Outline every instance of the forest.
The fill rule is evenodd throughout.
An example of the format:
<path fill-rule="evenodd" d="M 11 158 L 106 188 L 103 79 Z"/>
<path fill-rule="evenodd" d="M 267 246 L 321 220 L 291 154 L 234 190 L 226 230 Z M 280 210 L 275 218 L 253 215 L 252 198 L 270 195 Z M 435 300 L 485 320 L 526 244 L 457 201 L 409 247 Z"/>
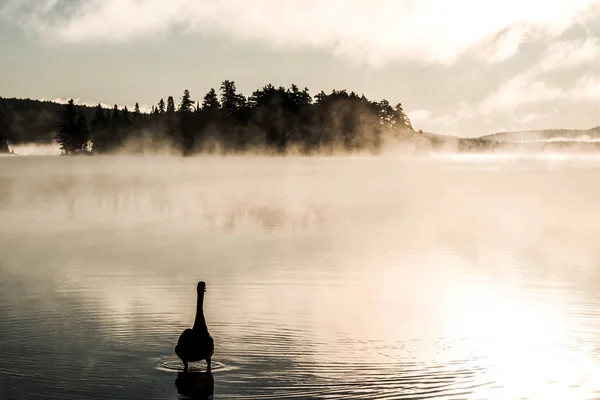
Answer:
<path fill-rule="evenodd" d="M 131 111 L 125 106 L 102 107 L 77 104 L 72 100 L 64 104 L 58 102 L 0 97 L 0 153 L 8 153 L 11 147 L 23 144 L 59 144 L 64 155 L 121 154 L 151 154 L 164 152 L 187 155 L 203 153 L 229 153 L 250 152 L 266 154 L 284 154 L 290 151 L 303 155 L 361 151 L 378 153 L 391 143 L 412 151 L 445 151 L 456 152 L 507 151 L 600 151 L 600 141 L 581 142 L 578 137 L 598 137 L 600 127 L 584 130 L 555 130 L 512 132 L 502 132 L 474 138 L 466 138 L 415 131 L 401 104 L 391 105 L 387 100 L 371 101 L 364 96 L 345 90 L 333 90 L 328 95 L 322 91 L 313 97 L 305 87 L 302 91 L 295 84 L 288 88 L 267 85 L 246 97 L 238 92 L 233 81 L 226 80 L 219 86 L 219 93 L 213 88 L 201 100 L 194 100 L 187 89 L 176 102 L 172 96 L 160 99 L 148 112 L 142 112 L 137 103 Z"/>
<path fill-rule="evenodd" d="M 575 140 L 521 142 L 519 138 L 527 138 L 531 132 L 499 133 L 482 137 L 466 138 L 415 131 L 401 104 L 391 105 L 387 100 L 371 101 L 364 96 L 345 90 L 333 90 L 328 95 L 322 91 L 312 97 L 307 88 L 300 90 L 295 84 L 288 88 L 267 85 L 255 91 L 248 97 L 238 92 L 233 81 L 225 80 L 217 90 L 211 89 L 199 100 L 195 100 L 187 89 L 176 102 L 173 96 L 159 99 L 149 112 L 142 112 L 137 102 L 132 110 L 116 105 L 110 107 L 79 105 L 73 99 L 64 104 L 56 102 L 26 99 L 0 98 L 0 153 L 8 153 L 11 145 L 30 144 L 59 144 L 63 155 L 124 154 L 154 154 L 164 152 L 186 156 L 204 153 L 226 154 L 248 152 L 264 154 L 300 154 L 304 155 L 362 151 L 378 154 L 390 144 L 398 145 L 410 151 L 455 151 L 464 152 L 532 150 L 537 151 L 600 151 L 600 142 L 583 143 Z M 563 132 L 554 130 L 534 132 L 539 137 L 596 135 L 600 127 L 584 131 Z"/>
<path fill-rule="evenodd" d="M 252 151 L 275 153 L 283 153 L 292 148 L 303 154 L 318 152 L 368 150 L 376 152 L 386 139 L 414 129 L 401 104 L 393 106 L 386 100 L 370 101 L 365 96 L 343 90 L 333 90 L 329 95 L 322 91 L 313 97 L 305 87 L 302 91 L 295 84 L 288 88 L 267 85 L 255 91 L 248 97 L 238 92 L 233 81 L 225 80 L 217 91 L 211 88 L 201 100 L 194 100 L 187 89 L 177 101 L 171 96 L 159 99 L 150 112 L 141 112 L 138 103 L 132 110 L 116 105 L 110 110 L 99 105 L 94 108 L 78 106 L 73 100 L 57 108 L 48 104 L 43 108 L 43 115 L 23 117 L 23 113 L 11 112 L 10 105 L 0 106 L 0 132 L 8 142 L 46 142 L 54 136 L 64 155 L 87 154 L 140 153 L 168 147 L 184 155 L 208 152 L 230 153 Z M 35 126 L 18 130 L 19 126 L 41 120 L 45 121 Z M 40 133 L 37 137 L 32 130 Z"/>

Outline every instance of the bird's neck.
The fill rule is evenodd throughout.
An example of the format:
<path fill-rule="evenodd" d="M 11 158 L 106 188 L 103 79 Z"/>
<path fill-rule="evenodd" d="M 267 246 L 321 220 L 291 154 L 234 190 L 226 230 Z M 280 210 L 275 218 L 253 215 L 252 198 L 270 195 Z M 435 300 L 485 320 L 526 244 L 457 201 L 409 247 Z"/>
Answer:
<path fill-rule="evenodd" d="M 203 312 L 203 308 L 204 292 L 200 291 L 198 292 L 197 301 L 197 305 L 195 321 L 194 323 L 193 330 L 206 330 L 206 325 L 205 318 Z"/>

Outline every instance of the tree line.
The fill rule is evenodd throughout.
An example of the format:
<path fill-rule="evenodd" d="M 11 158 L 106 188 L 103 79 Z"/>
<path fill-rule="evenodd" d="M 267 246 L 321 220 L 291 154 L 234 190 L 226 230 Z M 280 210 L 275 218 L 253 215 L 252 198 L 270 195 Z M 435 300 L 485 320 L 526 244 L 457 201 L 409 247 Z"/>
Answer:
<path fill-rule="evenodd" d="M 8 140 L 8 133 L 10 129 L 10 123 L 8 114 L 4 108 L 5 107 L 0 107 L 0 154 L 9 153 Z"/>
<path fill-rule="evenodd" d="M 305 87 L 302 91 L 295 84 L 288 88 L 267 85 L 255 91 L 248 98 L 238 92 L 233 81 L 226 80 L 220 84 L 219 93 L 213 88 L 200 100 L 194 100 L 187 89 L 176 104 L 172 96 L 159 100 L 149 113 L 142 113 L 138 104 L 131 111 L 126 107 L 120 108 L 116 105 L 110 110 L 99 105 L 95 107 L 91 120 L 70 100 L 64 107 L 56 138 L 64 154 L 107 154 L 120 151 L 137 152 L 147 147 L 168 145 L 185 155 L 190 155 L 201 152 L 240 152 L 252 150 L 282 153 L 293 147 L 304 154 L 340 148 L 347 151 L 367 149 L 377 151 L 387 136 L 392 136 L 404 130 L 413 130 L 411 123 L 400 104 L 393 106 L 386 100 L 370 101 L 365 96 L 343 90 L 333 90 L 329 95 L 322 91 L 313 97 Z"/>

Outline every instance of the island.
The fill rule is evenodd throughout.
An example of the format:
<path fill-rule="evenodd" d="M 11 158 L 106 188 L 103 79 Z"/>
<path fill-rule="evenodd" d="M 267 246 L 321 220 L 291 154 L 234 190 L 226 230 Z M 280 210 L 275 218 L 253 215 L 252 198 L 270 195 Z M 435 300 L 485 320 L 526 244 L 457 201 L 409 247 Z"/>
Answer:
<path fill-rule="evenodd" d="M 393 106 L 387 99 L 373 101 L 352 91 L 334 90 L 327 94 L 322 91 L 312 96 L 307 88 L 301 89 L 296 85 L 286 88 L 267 84 L 247 97 L 237 91 L 235 82 L 226 79 L 219 87 L 219 94 L 213 87 L 199 100 L 193 100 L 189 91 L 185 89 L 177 104 L 172 96 L 161 98 L 148 110 L 142 110 L 137 102 L 133 107 L 77 104 L 72 99 L 65 103 L 27 99 L 0 98 L 0 153 L 10 153 L 9 145 L 32 144 L 59 144 L 62 155 L 129 154 L 147 154 L 166 153 L 187 156 L 209 153 L 226 154 L 246 153 L 276 155 L 295 154 L 304 155 L 366 152 L 376 154 L 391 146 L 408 151 L 462 152 L 565 151 L 600 151 L 600 127 L 583 130 L 567 130 L 553 129 L 541 131 L 503 132 L 472 138 L 465 138 L 415 130 L 401 102 Z"/>

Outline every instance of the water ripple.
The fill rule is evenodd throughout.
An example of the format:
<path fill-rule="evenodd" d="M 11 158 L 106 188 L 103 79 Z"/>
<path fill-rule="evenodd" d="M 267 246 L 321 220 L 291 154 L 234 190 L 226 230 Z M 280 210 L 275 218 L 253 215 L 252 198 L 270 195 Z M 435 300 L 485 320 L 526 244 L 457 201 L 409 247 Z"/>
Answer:
<path fill-rule="evenodd" d="M 501 166 L 494 163 L 463 163 L 452 168 L 399 161 L 270 160 L 256 164 L 246 158 L 189 160 L 188 168 L 164 159 L 158 171 L 154 159 L 90 158 L 66 161 L 62 158 L 17 161 L 0 171 L 0 221 L 0 399 L 177 399 L 176 377 L 183 366 L 172 352 L 180 332 L 192 324 L 196 305 L 194 285 L 199 278 L 209 282 L 205 313 L 216 344 L 213 369 L 215 397 L 226 399 L 495 399 L 585 400 L 599 394 L 600 332 L 598 276 L 598 165 L 546 172 L 546 164 Z M 192 371 L 204 371 L 204 362 L 193 364 Z"/>

